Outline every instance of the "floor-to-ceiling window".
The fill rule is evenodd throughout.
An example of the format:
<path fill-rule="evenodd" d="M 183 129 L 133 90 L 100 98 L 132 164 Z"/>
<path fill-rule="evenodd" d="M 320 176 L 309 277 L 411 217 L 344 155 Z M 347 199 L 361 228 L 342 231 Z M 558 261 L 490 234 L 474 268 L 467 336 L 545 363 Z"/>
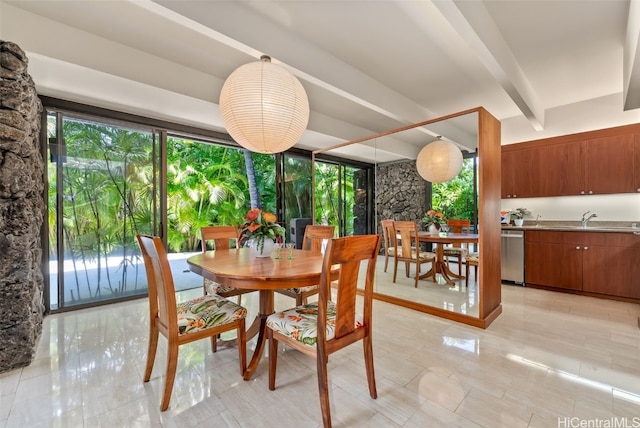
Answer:
<path fill-rule="evenodd" d="M 147 293 L 147 283 L 141 272 L 144 268 L 139 259 L 135 239 L 136 233 L 154 233 L 158 224 L 158 178 L 159 170 L 157 161 L 158 135 L 149 128 L 123 126 L 101 122 L 75 115 L 51 112 L 48 118 L 49 249 L 49 307 L 54 310 L 66 307 L 91 305 L 104 300 L 120 299 Z"/>
<path fill-rule="evenodd" d="M 147 295 L 145 272 L 135 238 L 137 233 L 153 234 L 162 237 L 169 253 L 170 263 L 183 262 L 175 273 L 184 273 L 184 259 L 201 249 L 199 230 L 202 226 L 221 224 L 240 226 L 249 208 L 256 206 L 276 214 L 287 230 L 291 218 L 313 218 L 313 193 L 311 152 L 296 149 L 276 156 L 249 152 L 235 145 L 227 135 L 43 97 L 48 114 L 46 156 L 48 160 L 48 204 L 47 241 L 44 245 L 49 263 L 45 303 L 50 311 L 69 310 Z M 365 224 L 371 213 L 371 166 L 340 161 L 324 161 L 333 175 L 325 184 L 333 188 L 331 217 L 340 236 L 364 233 L 372 229 Z M 176 281 L 176 289 L 201 286 L 201 281 L 193 275 L 187 282 Z"/>
<path fill-rule="evenodd" d="M 477 209 L 478 195 L 477 191 L 478 187 L 477 178 L 478 158 L 476 154 L 472 153 L 465 156 L 463 160 L 463 165 L 459 174 L 451 180 L 443 183 L 433 183 L 432 188 L 431 207 L 436 210 L 443 212 L 445 218 L 450 219 L 467 219 L 471 221 L 471 226 L 472 230 L 477 230 L 477 219 L 478 213 Z"/>
<path fill-rule="evenodd" d="M 256 154 L 239 148 L 216 144 L 206 141 L 174 135 L 167 136 L 166 164 L 167 176 L 165 189 L 166 193 L 166 231 L 168 250 L 172 252 L 190 252 L 200 250 L 200 230 L 203 226 L 216 225 L 232 225 L 238 227 L 242 224 L 249 208 L 257 207 L 276 213 L 275 159 L 273 155 Z"/>
<path fill-rule="evenodd" d="M 288 242 L 292 242 L 292 231 L 294 231 L 297 224 L 303 225 L 312 222 L 312 195 L 313 191 L 312 184 L 312 163 L 310 157 L 298 154 L 290 153 L 284 153 L 282 157 L 282 171 L 281 178 L 282 184 L 281 189 L 283 205 L 283 213 L 282 215 L 287 233 L 286 238 Z M 291 224 L 295 218 L 295 224 Z"/>
<path fill-rule="evenodd" d="M 339 236 L 347 236 L 371 233 L 372 209 L 372 189 L 369 184 L 370 180 L 371 167 L 359 166 L 342 161 L 331 161 L 315 159 L 315 223 L 335 225 Z"/>

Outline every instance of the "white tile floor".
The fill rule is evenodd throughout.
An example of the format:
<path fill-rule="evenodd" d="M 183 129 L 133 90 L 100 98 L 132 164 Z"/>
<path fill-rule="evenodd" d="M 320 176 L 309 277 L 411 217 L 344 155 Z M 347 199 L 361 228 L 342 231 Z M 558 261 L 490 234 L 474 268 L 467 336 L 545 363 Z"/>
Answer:
<path fill-rule="evenodd" d="M 503 314 L 485 331 L 380 302 L 374 302 L 374 347 L 378 400 L 369 398 L 360 343 L 331 356 L 329 376 L 334 427 L 451 427 L 511 427 L 640 426 L 640 306 L 632 304 L 503 285 Z M 150 383 L 142 383 L 147 341 L 147 303 L 145 299 L 47 317 L 35 362 L 31 366 L 0 375 L 0 427 L 215 427 L 316 427 L 321 425 L 314 361 L 289 349 L 280 351 L 276 392 L 267 389 L 267 365 L 264 359 L 252 381 L 244 382 L 239 375 L 236 348 L 223 348 L 213 355 L 206 340 L 181 347 L 177 376 L 169 411 L 159 412 L 166 349 L 163 338 Z M 292 300 L 277 297 L 276 307 L 290 306 Z M 200 290 L 178 292 L 182 299 L 198 295 Z M 251 298 L 243 304 L 255 307 Z"/>

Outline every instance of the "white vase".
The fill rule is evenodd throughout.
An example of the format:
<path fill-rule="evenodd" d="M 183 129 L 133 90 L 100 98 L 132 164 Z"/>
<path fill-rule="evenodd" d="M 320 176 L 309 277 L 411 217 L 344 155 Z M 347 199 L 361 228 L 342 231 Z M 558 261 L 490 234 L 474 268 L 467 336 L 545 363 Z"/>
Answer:
<path fill-rule="evenodd" d="M 431 224 L 430 226 L 429 224 L 428 231 L 430 233 L 438 233 L 438 229 L 435 224 Z"/>
<path fill-rule="evenodd" d="M 517 226 L 523 226 L 523 224 L 524 220 L 522 219 L 514 219 L 514 225 Z"/>
<path fill-rule="evenodd" d="M 252 244 L 251 248 L 253 253 L 255 257 L 264 258 L 270 257 L 273 251 L 274 247 L 274 241 L 270 239 L 263 239 L 262 241 L 255 239 Z"/>

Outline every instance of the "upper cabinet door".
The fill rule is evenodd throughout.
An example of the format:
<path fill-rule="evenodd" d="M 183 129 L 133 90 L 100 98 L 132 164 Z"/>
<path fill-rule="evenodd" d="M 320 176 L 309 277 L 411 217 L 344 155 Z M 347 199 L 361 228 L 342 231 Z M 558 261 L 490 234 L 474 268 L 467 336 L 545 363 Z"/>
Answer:
<path fill-rule="evenodd" d="M 583 184 L 582 141 L 568 143 L 554 144 L 543 147 L 536 147 L 517 150 L 505 150 L 502 154 L 502 198 L 518 198 L 575 195 L 580 194 Z"/>
<path fill-rule="evenodd" d="M 530 180 L 528 180 L 529 173 L 522 170 L 522 163 L 527 156 L 522 154 L 526 151 L 503 151 L 501 154 L 501 169 L 502 173 L 501 182 L 501 197 L 504 199 L 509 198 L 526 197 L 525 195 L 530 193 L 529 186 Z"/>
<path fill-rule="evenodd" d="M 640 124 L 599 130 L 502 146 L 502 198 L 539 197 L 622 193 L 640 193 Z"/>
<path fill-rule="evenodd" d="M 586 140 L 584 161 L 585 175 L 585 181 L 584 194 L 596 194 L 627 193 L 636 192 L 634 165 L 634 134 L 619 135 Z"/>
<path fill-rule="evenodd" d="M 581 141 L 567 143 L 555 144 L 542 148 L 536 149 L 536 156 L 532 157 L 531 166 L 536 172 L 535 191 L 533 196 L 537 197 L 550 196 L 575 195 L 580 193 L 584 180 L 584 174 L 581 161 L 583 153 L 583 145 Z"/>

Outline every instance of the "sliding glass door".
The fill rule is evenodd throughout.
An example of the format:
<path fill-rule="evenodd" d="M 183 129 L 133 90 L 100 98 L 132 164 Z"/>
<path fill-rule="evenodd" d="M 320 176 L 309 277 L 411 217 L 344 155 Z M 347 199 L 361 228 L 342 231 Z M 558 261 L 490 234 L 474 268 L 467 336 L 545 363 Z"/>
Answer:
<path fill-rule="evenodd" d="M 201 250 L 200 227 L 207 225 L 241 225 L 249 208 L 258 207 L 274 213 L 288 232 L 287 240 L 291 240 L 291 220 L 297 218 L 312 222 L 314 215 L 313 195 L 326 194 L 316 207 L 316 223 L 334 224 L 338 236 L 371 233 L 372 192 L 366 185 L 371 182 L 372 166 L 331 159 L 321 161 L 315 188 L 312 179 L 313 163 L 309 152 L 289 152 L 274 156 L 249 152 L 235 146 L 222 135 L 199 133 L 194 130 L 158 121 L 138 122 L 140 118 L 93 109 L 80 109 L 62 102 L 62 106 L 47 106 L 47 145 L 48 209 L 47 236 L 44 245 L 49 266 L 44 302 L 50 312 L 76 309 L 147 295 L 146 275 L 135 237 L 139 233 L 161 236 L 165 243 L 177 290 L 201 286 L 201 278 L 186 271 L 185 258 Z"/>
<path fill-rule="evenodd" d="M 315 219 L 316 223 L 335 225 L 340 236 L 361 235 L 371 233 L 372 199 L 372 193 L 368 184 L 368 178 L 371 168 L 363 168 L 342 163 L 334 163 L 316 160 L 315 167 Z"/>
<path fill-rule="evenodd" d="M 49 307 L 53 310 L 77 306 L 87 306 L 110 300 L 117 300 L 147 293 L 147 288 L 144 267 L 139 257 L 135 237 L 137 233 L 154 234 L 159 226 L 158 192 L 159 167 L 157 162 L 158 136 L 149 129 L 136 129 L 53 112 L 48 117 L 48 144 L 49 252 Z"/>

